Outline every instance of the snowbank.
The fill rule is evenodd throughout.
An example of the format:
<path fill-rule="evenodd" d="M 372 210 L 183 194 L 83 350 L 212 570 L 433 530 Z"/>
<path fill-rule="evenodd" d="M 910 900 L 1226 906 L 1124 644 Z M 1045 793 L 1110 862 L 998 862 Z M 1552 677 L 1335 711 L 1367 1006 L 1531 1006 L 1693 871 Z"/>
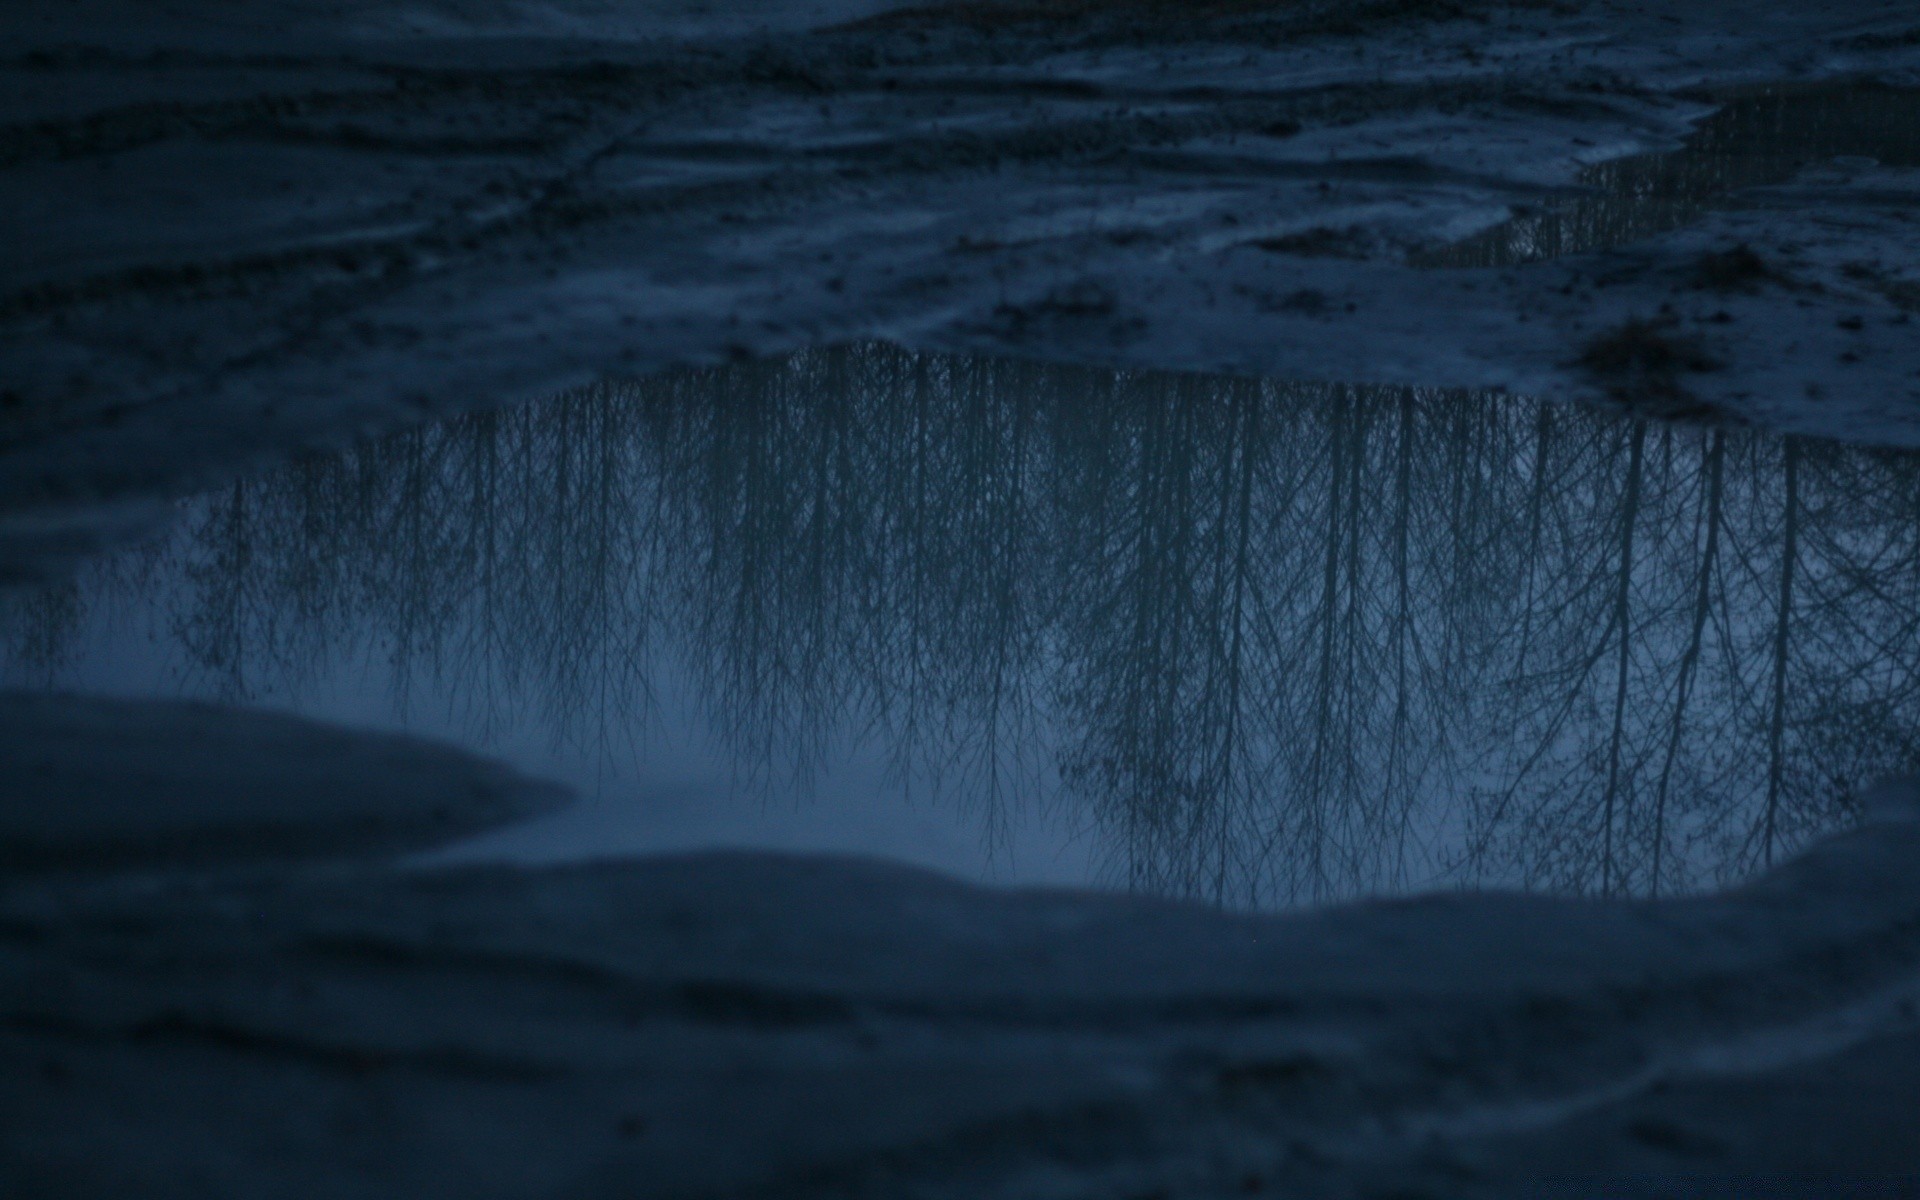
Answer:
<path fill-rule="evenodd" d="M 300 881 L 18 890 L 0 905 L 0 1180 L 11 1194 L 408 1197 L 761 1195 L 1054 1196 L 1278 1194 L 1534 1196 L 1549 1178 L 1571 1195 L 1652 1194 L 1676 1171 L 1699 1187 L 1767 1170 L 1783 1195 L 1831 1195 L 1836 1182 L 1915 1170 L 1910 1108 L 1883 1106 L 1914 1090 L 1920 915 L 1920 792 L 1908 781 L 1874 798 L 1872 821 L 1727 896 L 1647 904 L 1459 894 L 1263 918 L 1088 892 L 996 892 L 878 863 L 762 855 L 708 855 L 547 870 L 372 871 Z"/>
<path fill-rule="evenodd" d="M 198 867 L 398 852 L 431 846 L 559 807 L 565 791 L 447 747 L 396 736 L 354 733 L 267 712 L 238 712 L 209 705 L 0 693 L 0 869 L 16 877 L 49 871 Z"/>

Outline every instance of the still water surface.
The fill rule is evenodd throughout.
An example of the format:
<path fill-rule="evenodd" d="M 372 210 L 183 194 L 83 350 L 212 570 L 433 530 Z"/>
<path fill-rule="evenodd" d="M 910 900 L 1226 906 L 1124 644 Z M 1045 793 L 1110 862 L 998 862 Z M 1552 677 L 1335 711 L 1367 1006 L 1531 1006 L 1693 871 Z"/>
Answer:
<path fill-rule="evenodd" d="M 168 540 L 97 564 L 69 586 L 0 598 L 0 646 L 9 683 L 137 694 L 204 696 L 449 737 L 581 788 L 576 811 L 460 849 L 454 857 L 551 860 L 722 845 L 871 853 L 993 881 L 1091 883 L 1264 907 L 1425 887 L 1508 885 L 1587 893 L 1670 893 L 1734 880 L 1849 818 L 1860 785 L 1920 763 L 1920 459 L 1728 430 L 1653 424 L 1506 397 L 1091 370 L 929 355 L 869 344 L 601 387 L 378 441 L 192 501 Z"/>

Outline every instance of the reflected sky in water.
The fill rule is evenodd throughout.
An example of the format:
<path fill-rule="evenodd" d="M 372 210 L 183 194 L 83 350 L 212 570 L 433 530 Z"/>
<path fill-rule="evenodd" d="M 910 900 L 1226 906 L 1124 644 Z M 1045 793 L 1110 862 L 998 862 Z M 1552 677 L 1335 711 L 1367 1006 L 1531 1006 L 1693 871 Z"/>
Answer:
<path fill-rule="evenodd" d="M 1595 251 L 1648 238 L 1690 224 L 1716 205 L 1733 204 L 1742 189 L 1785 183 L 1810 168 L 1844 172 L 1875 166 L 1920 167 L 1920 89 L 1890 87 L 1867 81 L 1797 87 L 1768 87 L 1730 98 L 1677 151 L 1608 160 L 1584 172 L 1583 181 L 1593 193 L 1568 203 L 1519 216 L 1454 245 L 1418 257 L 1416 265 L 1435 267 L 1502 267 Z"/>
<path fill-rule="evenodd" d="M 576 811 L 460 852 L 538 860 L 728 845 L 875 853 L 995 882 L 1084 882 L 1256 907 L 1437 887 L 1498 885 L 1601 894 L 1670 893 L 1734 880 L 1850 818 L 1853 792 L 1879 775 L 1920 765 L 1920 459 L 1735 431 L 1653 424 L 1497 396 L 1101 371 L 921 354 L 871 344 L 611 385 L 372 443 L 193 501 L 169 540 L 95 565 L 70 587 L 0 596 L 0 644 L 12 684 L 213 697 L 452 737 L 583 789 Z"/>

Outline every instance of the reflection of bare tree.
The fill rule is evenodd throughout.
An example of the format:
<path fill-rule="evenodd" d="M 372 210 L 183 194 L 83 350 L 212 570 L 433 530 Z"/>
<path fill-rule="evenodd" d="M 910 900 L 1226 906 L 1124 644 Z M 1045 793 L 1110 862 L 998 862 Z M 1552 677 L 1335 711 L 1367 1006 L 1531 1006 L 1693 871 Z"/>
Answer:
<path fill-rule="evenodd" d="M 85 596 L 79 587 L 69 584 L 0 592 L 0 646 L 4 646 L 9 673 L 33 685 L 52 688 L 77 655 L 76 643 L 86 614 Z"/>
<path fill-rule="evenodd" d="M 1647 879 L 1649 895 L 1659 896 L 1663 880 L 1663 860 L 1666 856 L 1668 805 L 1674 773 L 1684 741 L 1689 704 L 1693 696 L 1713 600 L 1723 515 L 1725 446 L 1725 434 L 1717 429 L 1710 436 L 1702 472 L 1703 499 L 1699 506 L 1698 529 L 1694 541 L 1699 547 L 1698 560 L 1694 567 L 1693 601 L 1688 618 L 1688 633 L 1674 677 L 1673 696 L 1655 792 L 1650 861 Z"/>
<path fill-rule="evenodd" d="M 848 728 L 870 732 L 886 743 L 902 783 L 945 784 L 978 801 L 991 832 L 1005 802 L 1034 771 L 1030 751 L 1046 576 L 1038 555 L 1046 515 L 1035 494 L 1034 427 L 1040 407 L 1028 390 L 1003 376 L 979 380 L 980 364 L 859 350 L 803 357 L 786 363 L 685 374 L 638 393 L 658 455 L 664 543 L 679 549 L 661 560 L 685 614 L 688 659 L 709 698 L 714 718 L 748 771 L 802 776 Z"/>
<path fill-rule="evenodd" d="M 1920 599 L 1912 586 L 1914 461 L 1715 432 L 1628 432 L 1606 445 L 1555 451 L 1569 463 L 1587 463 L 1557 495 L 1576 509 L 1542 548 L 1539 562 L 1561 564 L 1561 578 L 1531 603 L 1534 645 L 1503 684 L 1513 717 L 1489 775 L 1500 782 L 1478 795 L 1465 866 L 1555 887 L 1656 891 L 1751 870 L 1846 815 L 1846 797 L 1870 776 L 1914 764 L 1914 644 L 1904 637 Z M 1592 539 L 1610 529 L 1612 553 Z"/>
<path fill-rule="evenodd" d="M 1584 180 L 1594 192 L 1544 212 L 1524 214 L 1466 240 L 1424 255 L 1422 265 L 1441 267 L 1493 267 L 1556 258 L 1651 237 L 1693 221 L 1717 201 L 1740 189 L 1783 182 L 1808 165 L 1842 155 L 1869 157 L 1890 165 L 1920 166 L 1920 130 L 1910 93 L 1872 84 L 1851 84 L 1820 89 L 1774 88 L 1735 98 L 1700 124 L 1684 148 L 1673 152 L 1614 159 L 1587 170 Z"/>
<path fill-rule="evenodd" d="M 1210 397 L 1195 380 L 1088 377 L 1075 403 L 1059 406 L 1054 426 L 1056 507 L 1059 514 L 1060 673 L 1056 696 L 1071 733 L 1063 748 L 1063 775 L 1072 791 L 1089 802 L 1103 824 L 1126 831 L 1128 881 L 1135 887 L 1226 896 L 1230 885 L 1246 886 L 1238 850 L 1257 830 L 1253 803 L 1264 777 L 1259 731 L 1271 728 L 1272 643 L 1251 626 L 1265 572 L 1255 560 L 1254 529 L 1269 512 L 1254 512 L 1254 497 L 1286 503 L 1289 494 L 1255 484 L 1273 434 L 1262 424 L 1267 404 L 1256 384 L 1224 384 Z"/>
<path fill-rule="evenodd" d="M 1759 866 L 1842 818 L 1852 790 L 1875 773 L 1920 762 L 1920 475 L 1911 459 L 1445 393 L 1301 386 L 946 358 L 864 345 L 590 390 L 387 440 L 208 497 L 172 546 L 62 592 L 17 596 L 0 609 L 12 673 L 52 678 L 103 598 L 156 602 L 204 688 L 235 697 L 304 683 L 339 664 L 378 664 L 402 705 L 443 696 L 483 739 L 534 723 L 597 753 L 640 744 L 664 673 L 691 684 L 744 777 L 788 788 L 853 740 L 884 749 L 898 782 L 971 804 L 991 840 L 1015 805 L 1049 798 L 1096 831 L 1126 885 L 1244 905 L 1382 891 L 1447 876 L 1612 894 L 1682 889 Z"/>
<path fill-rule="evenodd" d="M 1041 636 L 1049 621 L 1049 518 L 1036 446 L 1047 373 L 1029 367 L 1027 382 L 1005 377 L 1013 369 L 964 360 L 902 362 L 895 356 L 872 356 L 868 362 L 868 393 L 880 400 L 871 422 L 891 461 L 882 475 L 881 506 L 888 514 L 887 557 L 873 584 L 880 601 L 870 607 L 874 653 L 869 683 L 874 709 L 894 749 L 896 771 L 973 800 L 994 836 L 1012 798 L 1033 792 L 1041 767 L 1033 740 L 1043 678 Z"/>
<path fill-rule="evenodd" d="M 1528 883 L 1578 887 L 1597 865 L 1600 891 L 1612 892 L 1631 867 L 1623 858 L 1621 828 L 1634 820 L 1644 738 L 1628 704 L 1663 667 L 1649 662 L 1644 578 L 1648 573 L 1643 514 L 1663 482 L 1660 457 L 1649 467 L 1645 425 L 1579 429 L 1566 436 L 1556 422 L 1536 452 L 1555 472 L 1560 485 L 1536 501 L 1547 510 L 1531 521 L 1530 599 L 1523 618 L 1521 669 L 1506 675 L 1503 743 L 1525 749 L 1516 764 L 1493 772 L 1502 785 L 1480 815 L 1474 854 L 1487 853 L 1486 837 L 1503 836 L 1519 845 Z"/>
<path fill-rule="evenodd" d="M 644 659 L 655 601 L 651 543 L 658 526 L 626 515 L 647 510 L 649 477 L 631 461 L 641 446 L 629 408 L 602 391 L 563 397 L 540 409 L 488 415 L 358 448 L 339 459 L 307 461 L 265 481 L 235 486 L 206 505 L 182 541 L 174 629 L 192 662 L 220 694 L 243 698 L 263 686 L 296 690 L 323 662 L 362 658 L 385 662 L 402 709 L 423 678 L 461 707 L 483 735 L 501 729 L 515 705 L 536 692 L 552 726 L 571 736 L 608 734 L 643 712 L 647 692 Z"/>

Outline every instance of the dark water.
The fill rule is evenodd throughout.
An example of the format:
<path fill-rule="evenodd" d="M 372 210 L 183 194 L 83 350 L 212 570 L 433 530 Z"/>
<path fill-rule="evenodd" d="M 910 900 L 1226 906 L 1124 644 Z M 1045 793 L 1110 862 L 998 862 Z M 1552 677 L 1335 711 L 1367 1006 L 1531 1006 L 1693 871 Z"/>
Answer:
<path fill-rule="evenodd" d="M 449 736 L 582 786 L 589 800 L 568 818 L 497 837 L 465 854 L 550 859 L 720 844 L 876 853 L 999 881 L 1083 881 L 1253 905 L 1489 883 L 1595 893 L 1673 892 L 1738 878 L 1847 819 L 1858 786 L 1920 762 L 1920 459 L 1738 432 L 1649 424 L 1501 397 L 1041 367 L 860 346 L 601 388 L 403 435 L 224 490 L 188 505 L 171 541 L 98 564 L 73 586 L 5 599 L 0 634 L 11 682 L 213 697 Z"/>
<path fill-rule="evenodd" d="M 1741 190 L 1786 182 L 1813 168 L 1843 173 L 1875 166 L 1920 167 L 1920 91 L 1859 82 L 1796 88 L 1774 87 L 1732 96 L 1677 151 L 1612 160 L 1589 169 L 1583 178 L 1593 194 L 1540 212 L 1522 215 L 1466 240 L 1422 257 L 1416 265 L 1439 267 L 1500 267 L 1556 258 L 1630 243 L 1684 226 L 1718 205 L 1737 205 Z"/>

